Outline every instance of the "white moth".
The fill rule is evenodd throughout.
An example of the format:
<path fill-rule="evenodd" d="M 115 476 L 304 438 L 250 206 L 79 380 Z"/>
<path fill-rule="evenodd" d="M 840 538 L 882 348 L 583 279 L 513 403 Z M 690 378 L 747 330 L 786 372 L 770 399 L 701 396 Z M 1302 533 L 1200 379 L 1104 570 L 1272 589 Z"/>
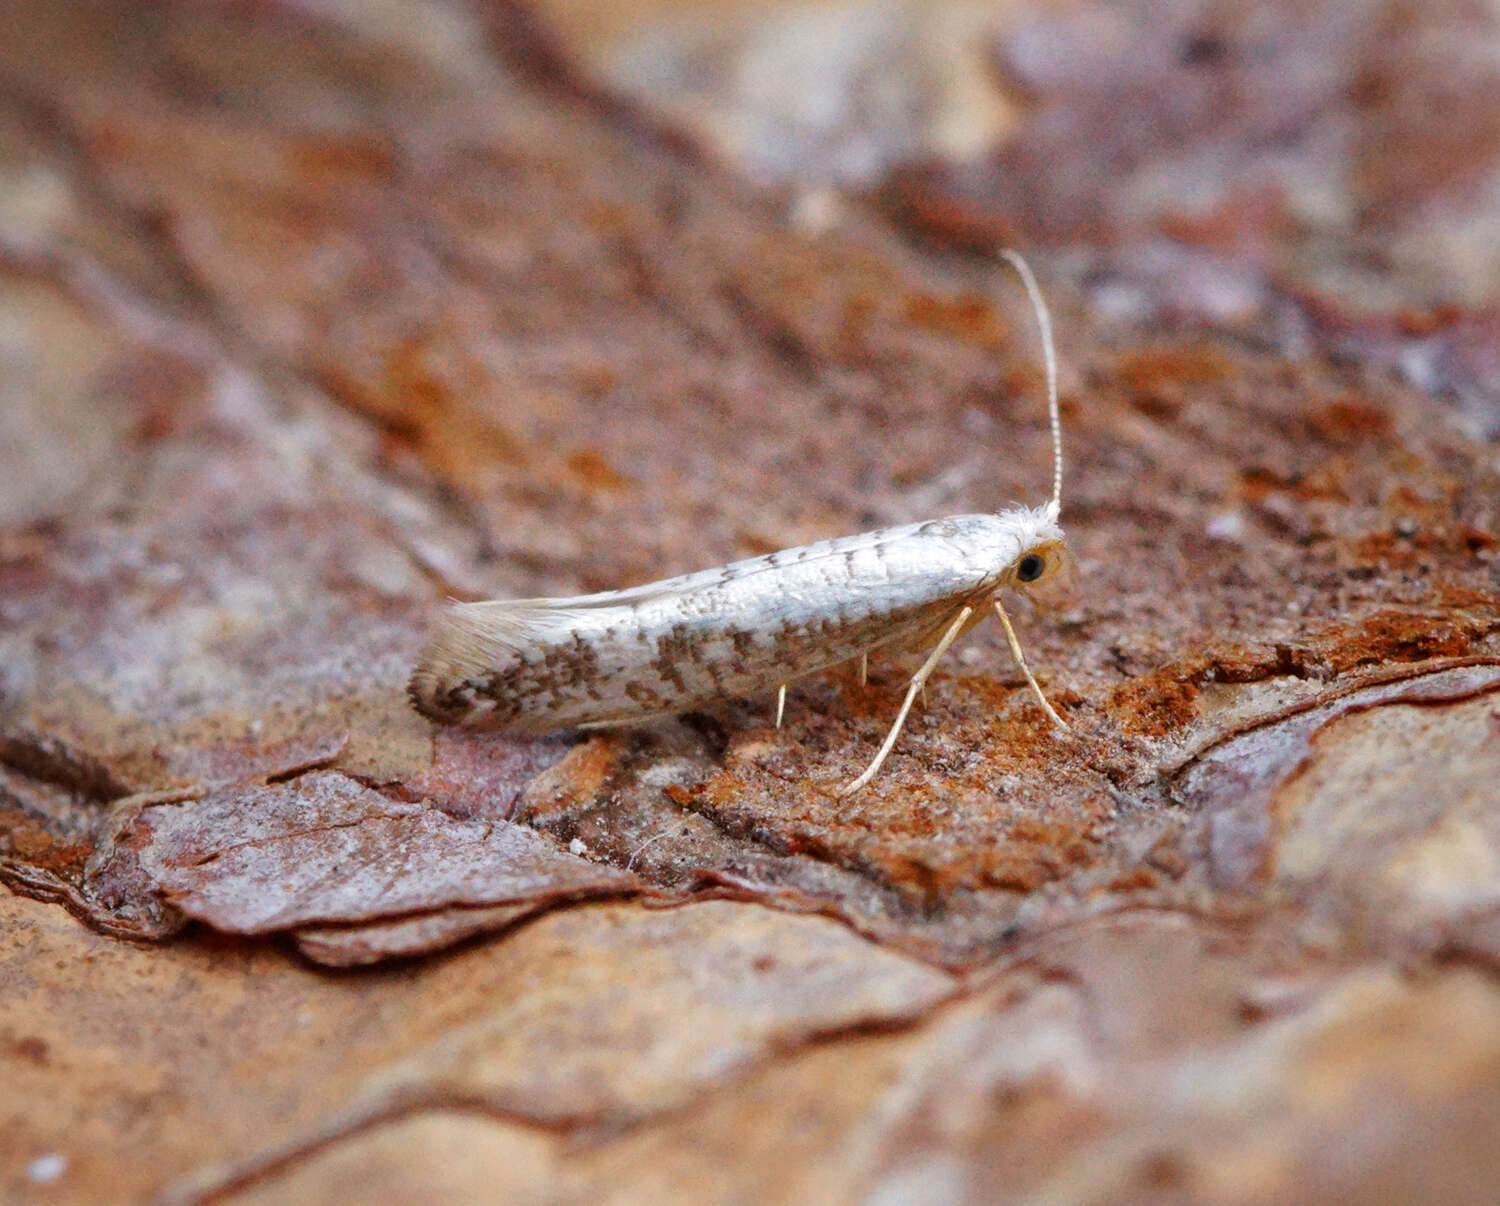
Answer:
<path fill-rule="evenodd" d="M 687 710 L 712 700 L 776 689 L 779 727 L 787 682 L 882 648 L 936 645 L 912 679 L 898 715 L 873 761 L 840 794 L 856 792 L 873 778 L 894 745 L 918 692 L 952 642 L 994 606 L 1018 666 L 1052 722 L 1066 729 L 1028 668 L 1000 597 L 1002 589 L 1039 585 L 1062 568 L 1068 555 L 1059 519 L 1062 467 L 1056 360 L 1047 309 L 1029 267 L 1019 254 L 1002 252 L 1020 274 L 1036 314 L 1044 348 L 1053 450 L 1053 496 L 1042 508 L 1013 507 L 995 514 L 968 514 L 829 540 L 625 590 L 572 597 L 450 604 L 437 620 L 410 680 L 409 695 L 418 712 L 436 721 L 538 734 L 564 727 L 622 724 Z"/>

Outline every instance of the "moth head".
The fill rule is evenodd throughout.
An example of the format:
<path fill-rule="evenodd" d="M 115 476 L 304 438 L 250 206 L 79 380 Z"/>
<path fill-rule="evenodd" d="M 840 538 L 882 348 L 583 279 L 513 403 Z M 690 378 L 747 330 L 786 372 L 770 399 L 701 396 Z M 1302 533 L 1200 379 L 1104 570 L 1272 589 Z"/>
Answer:
<path fill-rule="evenodd" d="M 1041 587 L 1063 572 L 1070 561 L 1066 545 L 1059 540 L 1043 540 L 1029 546 L 1010 564 L 1008 576 L 1012 584 L 1030 589 Z"/>
<path fill-rule="evenodd" d="M 1062 532 L 1048 508 L 1044 507 L 1016 517 L 1021 527 L 1019 549 L 1006 567 L 1002 576 L 1003 584 L 1023 591 L 1035 601 L 1050 609 L 1065 610 L 1072 605 L 1075 585 L 1074 564 Z"/>

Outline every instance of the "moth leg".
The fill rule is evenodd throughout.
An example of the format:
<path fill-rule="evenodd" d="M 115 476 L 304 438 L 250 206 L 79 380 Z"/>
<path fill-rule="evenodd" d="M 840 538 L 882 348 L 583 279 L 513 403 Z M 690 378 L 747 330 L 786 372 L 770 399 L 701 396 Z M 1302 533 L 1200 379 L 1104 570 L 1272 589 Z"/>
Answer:
<path fill-rule="evenodd" d="M 993 602 L 1004 629 L 1013 656 L 1044 711 L 1056 725 L 1064 729 L 1069 727 L 1056 712 L 1045 696 L 1026 662 L 1017 637 L 1009 619 L 998 597 Z"/>
<path fill-rule="evenodd" d="M 868 652 L 861 654 L 860 675 L 860 685 L 862 688 L 868 685 Z"/>
<path fill-rule="evenodd" d="M 787 685 L 783 684 L 778 688 L 775 727 L 781 729 L 783 719 L 787 690 Z"/>
<path fill-rule="evenodd" d="M 871 781 L 892 749 L 915 699 L 939 660 L 959 634 L 973 611 L 972 607 L 964 606 L 910 683 L 906 696 L 895 721 L 874 759 L 861 775 L 842 789 L 839 794 L 845 796 L 852 794 Z"/>

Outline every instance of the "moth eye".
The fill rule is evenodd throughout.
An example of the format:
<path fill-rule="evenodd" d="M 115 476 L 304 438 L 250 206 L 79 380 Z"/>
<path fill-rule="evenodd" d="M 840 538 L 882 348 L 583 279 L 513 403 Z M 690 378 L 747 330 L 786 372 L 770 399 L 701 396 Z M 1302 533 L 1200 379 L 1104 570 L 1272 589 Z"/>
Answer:
<path fill-rule="evenodd" d="M 1029 554 L 1020 560 L 1017 567 L 1017 578 L 1023 582 L 1032 582 L 1040 578 L 1045 568 L 1045 559 L 1039 554 Z"/>

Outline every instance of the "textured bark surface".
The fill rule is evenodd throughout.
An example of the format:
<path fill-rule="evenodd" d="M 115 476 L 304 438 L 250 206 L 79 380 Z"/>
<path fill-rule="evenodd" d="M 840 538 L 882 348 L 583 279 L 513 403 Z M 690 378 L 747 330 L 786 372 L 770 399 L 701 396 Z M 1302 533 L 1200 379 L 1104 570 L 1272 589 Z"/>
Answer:
<path fill-rule="evenodd" d="M 0 44 L 0 882 L 0 1193 L 6 1201 L 1484 1202 L 1500 1175 L 1500 317 L 1500 19 L 1458 4 L 724 4 L 156 4 L 10 3 Z M 851 800 L 833 794 L 870 758 L 904 691 L 899 658 L 802 681 L 777 731 L 770 699 L 740 700 L 642 728 L 530 738 L 433 729 L 408 709 L 402 687 L 429 613 L 441 599 L 607 590 L 847 532 L 1044 498 L 1049 452 L 1031 317 L 992 249 L 1023 245 L 1053 302 L 1064 364 L 1065 522 L 1080 568 L 1076 606 L 1020 615 L 1023 642 L 1072 735 L 1055 734 L 987 625 L 952 651 L 877 781 Z"/>

